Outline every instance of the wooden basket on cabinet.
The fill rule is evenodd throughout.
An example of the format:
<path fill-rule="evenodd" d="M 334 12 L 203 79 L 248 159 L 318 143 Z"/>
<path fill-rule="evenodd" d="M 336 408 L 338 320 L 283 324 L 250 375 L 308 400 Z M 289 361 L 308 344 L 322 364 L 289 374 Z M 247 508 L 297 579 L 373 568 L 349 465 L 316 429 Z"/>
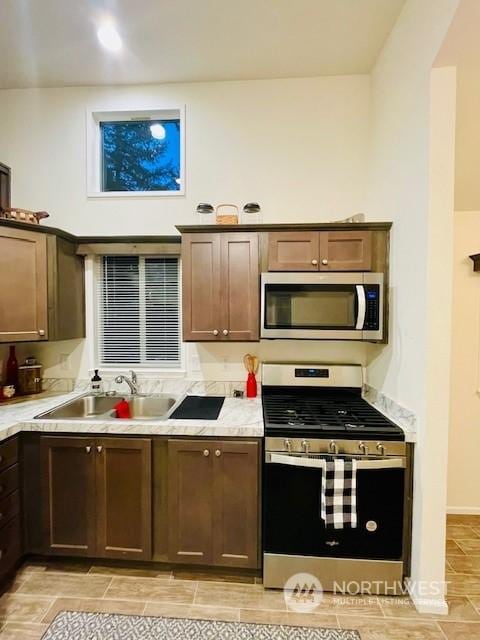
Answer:
<path fill-rule="evenodd" d="M 215 209 L 216 220 L 216 224 L 238 224 L 239 220 L 239 211 L 237 205 L 233 204 L 218 204 Z M 221 208 L 226 208 L 230 207 L 233 212 L 225 213 L 221 212 Z"/>

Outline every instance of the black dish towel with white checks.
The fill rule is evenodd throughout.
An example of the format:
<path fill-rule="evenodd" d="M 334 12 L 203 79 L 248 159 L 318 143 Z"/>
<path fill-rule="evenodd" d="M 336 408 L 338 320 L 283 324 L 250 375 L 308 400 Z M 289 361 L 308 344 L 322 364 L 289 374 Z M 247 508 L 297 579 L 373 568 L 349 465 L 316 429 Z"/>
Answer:
<path fill-rule="evenodd" d="M 338 458 L 324 460 L 320 504 L 320 514 L 325 523 L 325 527 L 339 529 L 357 527 L 356 484 L 357 463 L 355 459 L 349 460 Z"/>

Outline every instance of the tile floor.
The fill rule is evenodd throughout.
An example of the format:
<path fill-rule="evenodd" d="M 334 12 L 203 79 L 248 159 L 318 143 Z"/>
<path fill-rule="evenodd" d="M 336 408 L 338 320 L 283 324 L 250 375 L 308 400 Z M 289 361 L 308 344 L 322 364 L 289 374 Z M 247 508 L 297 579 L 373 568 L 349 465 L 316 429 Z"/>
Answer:
<path fill-rule="evenodd" d="M 447 526 L 447 567 L 449 615 L 445 617 L 419 615 L 408 598 L 342 597 L 328 594 L 313 614 L 301 614 L 287 611 L 281 592 L 266 591 L 251 578 L 213 579 L 207 575 L 191 575 L 184 571 L 166 572 L 151 569 L 117 568 L 77 563 L 24 564 L 9 591 L 0 598 L 0 640 L 38 640 L 59 610 L 111 612 L 133 614 L 183 616 L 226 620 L 358 629 L 363 640 L 480 640 L 480 516 L 449 516 Z"/>

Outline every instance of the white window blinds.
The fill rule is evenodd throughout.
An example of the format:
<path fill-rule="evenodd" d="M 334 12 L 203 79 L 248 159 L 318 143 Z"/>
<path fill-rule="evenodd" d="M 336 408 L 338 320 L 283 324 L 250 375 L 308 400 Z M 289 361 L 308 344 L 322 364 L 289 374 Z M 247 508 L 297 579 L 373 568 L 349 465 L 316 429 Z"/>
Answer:
<path fill-rule="evenodd" d="M 98 283 L 98 354 L 102 365 L 137 365 L 178 368 L 181 364 L 180 327 L 179 259 L 175 257 L 111 256 L 104 256 L 99 260 Z"/>

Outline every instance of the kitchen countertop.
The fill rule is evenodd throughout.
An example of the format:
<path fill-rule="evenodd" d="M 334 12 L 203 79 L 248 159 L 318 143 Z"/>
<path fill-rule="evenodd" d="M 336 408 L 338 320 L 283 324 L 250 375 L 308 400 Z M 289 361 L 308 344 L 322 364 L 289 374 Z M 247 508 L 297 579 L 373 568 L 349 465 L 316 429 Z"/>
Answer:
<path fill-rule="evenodd" d="M 227 397 L 217 420 L 153 420 L 139 421 L 111 419 L 105 420 L 33 419 L 38 415 L 85 394 L 85 392 L 75 392 L 54 395 L 12 404 L 0 405 L 0 442 L 22 431 L 53 433 L 93 433 L 119 435 L 155 435 L 221 437 L 263 437 L 264 429 L 261 398 L 251 399 L 240 399 Z M 397 423 L 404 430 L 406 442 L 416 442 L 415 424 L 410 420 L 403 420 L 399 412 L 388 411 L 378 402 L 372 402 L 373 398 L 366 396 L 367 401 Z"/>
<path fill-rule="evenodd" d="M 120 419 L 99 420 L 87 419 L 77 420 L 67 419 L 55 420 L 43 418 L 35 421 L 34 417 L 69 401 L 86 394 L 78 391 L 53 397 L 31 400 L 16 404 L 0 406 L 0 441 L 23 431 L 35 432 L 84 434 L 88 433 L 128 435 L 150 435 L 224 437 L 263 437 L 264 430 L 261 399 L 238 399 L 227 396 L 217 420 L 128 420 Z"/>

